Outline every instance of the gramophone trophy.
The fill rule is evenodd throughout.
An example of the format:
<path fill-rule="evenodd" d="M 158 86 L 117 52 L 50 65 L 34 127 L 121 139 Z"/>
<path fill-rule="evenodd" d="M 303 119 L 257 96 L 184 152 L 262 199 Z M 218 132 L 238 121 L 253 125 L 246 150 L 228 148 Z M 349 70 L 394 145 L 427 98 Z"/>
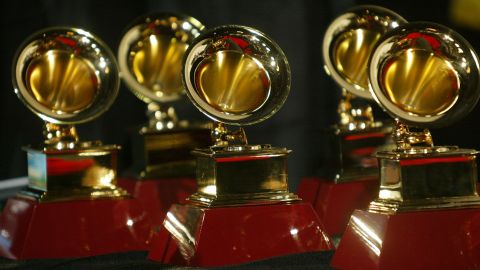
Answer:
<path fill-rule="evenodd" d="M 116 186 L 116 163 L 119 147 L 114 145 L 102 145 L 100 141 L 85 142 L 79 140 L 74 124 L 90 121 L 108 109 L 117 95 L 119 83 L 116 61 L 108 47 L 99 39 L 88 32 L 77 28 L 58 27 L 45 29 L 30 36 L 21 46 L 14 59 L 12 74 L 15 92 L 25 105 L 45 122 L 44 145 L 38 148 L 27 147 L 29 184 L 27 188 L 8 200 L 0 218 L 0 254 L 6 258 L 17 259 L 79 257 L 134 250 L 146 250 L 151 224 L 145 216 L 138 202 L 130 198 L 129 194 Z"/>
<path fill-rule="evenodd" d="M 328 129 L 326 133 L 333 154 L 325 165 L 320 177 L 314 177 L 303 179 L 298 189 L 298 193 L 301 198 L 312 203 L 330 236 L 337 237 L 343 233 L 352 212 L 358 208 L 366 208 L 378 191 L 378 168 L 376 159 L 371 155 L 380 149 L 392 147 L 390 138 L 391 126 L 374 120 L 372 109 L 369 105 L 356 105 L 354 97 L 360 97 L 368 100 L 372 98 L 368 91 L 367 70 L 367 64 L 368 58 L 375 44 L 384 33 L 406 22 L 403 18 L 390 10 L 375 6 L 359 6 L 338 17 L 331 23 L 326 32 L 323 43 L 323 54 L 326 72 L 342 87 L 342 98 L 338 107 L 339 123 Z"/>
<path fill-rule="evenodd" d="M 288 192 L 287 177 L 287 157 L 289 150 L 268 145 L 250 145 L 242 128 L 235 131 L 228 131 L 225 124 L 239 126 L 257 123 L 267 119 L 280 109 L 287 97 L 290 87 L 290 70 L 286 57 L 278 46 L 269 38 L 257 30 L 243 26 L 221 26 L 199 36 L 188 49 L 184 58 L 183 80 L 189 97 L 198 109 L 215 121 L 212 133 L 215 144 L 208 148 L 196 149 L 198 191 L 189 197 L 186 203 L 173 205 L 168 213 L 161 231 L 153 238 L 149 258 L 163 263 L 206 267 L 241 263 L 286 254 L 333 249 L 332 245 L 311 205 L 303 202 L 294 194 Z"/>
<path fill-rule="evenodd" d="M 195 171 L 195 157 L 189 152 L 196 147 L 205 147 L 211 144 L 210 133 L 210 128 L 197 123 L 190 123 L 185 120 L 179 120 L 173 107 L 168 104 L 181 98 L 185 94 L 181 78 L 182 58 L 189 44 L 205 27 L 195 19 L 191 17 L 166 13 L 157 13 L 138 18 L 125 33 L 120 43 L 118 54 L 119 65 L 122 79 L 135 95 L 148 104 L 147 111 L 148 123 L 140 129 L 139 133 L 134 138 L 134 169 L 136 177 L 120 179 L 119 185 L 131 193 L 140 201 L 155 224 L 160 226 L 171 204 L 182 202 L 196 190 Z"/>
<path fill-rule="evenodd" d="M 397 146 L 396 150 L 377 152 L 380 168 L 380 190 L 378 196 L 366 210 L 356 210 L 353 214 L 332 261 L 332 266 L 341 269 L 477 269 L 480 265 L 480 199 L 476 190 L 477 177 L 476 150 L 462 149 L 455 146 L 434 146 L 431 134 L 426 128 L 444 126 L 458 120 L 470 112 L 477 102 L 480 94 L 479 59 L 468 42 L 455 32 L 443 26 L 431 23 L 412 23 L 400 27 L 388 33 L 379 41 L 370 58 L 369 69 L 370 90 L 376 101 L 394 118 L 396 123 L 393 138 Z M 413 130 L 411 126 L 422 129 Z"/>

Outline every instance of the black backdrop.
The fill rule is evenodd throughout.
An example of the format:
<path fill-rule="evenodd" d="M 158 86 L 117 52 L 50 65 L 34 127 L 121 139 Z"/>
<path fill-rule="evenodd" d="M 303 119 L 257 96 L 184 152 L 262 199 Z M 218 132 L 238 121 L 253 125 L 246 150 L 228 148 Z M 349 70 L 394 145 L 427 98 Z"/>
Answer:
<path fill-rule="evenodd" d="M 227 24 L 242 24 L 257 28 L 268 34 L 282 47 L 288 58 L 292 69 L 292 86 L 289 98 L 282 109 L 270 119 L 255 126 L 247 127 L 247 134 L 251 143 L 268 143 L 278 146 L 285 146 L 293 150 L 289 163 L 290 184 L 294 189 L 302 176 L 315 174 L 322 163 L 329 148 L 324 142 L 321 131 L 336 121 L 336 106 L 340 90 L 324 72 L 321 54 L 321 44 L 326 27 L 338 14 L 357 4 L 376 4 L 392 9 L 410 21 L 433 21 L 447 25 L 464 35 L 480 52 L 480 41 L 478 33 L 458 26 L 448 19 L 449 1 L 365 1 L 343 0 L 195 0 L 137 0 L 133 1 L 117 0 L 10 0 L 1 2 L 0 89 L 0 179 L 26 175 L 26 155 L 20 150 L 23 145 L 40 143 L 42 139 L 42 121 L 23 106 L 13 93 L 11 79 L 11 68 L 13 54 L 23 39 L 34 32 L 47 26 L 68 25 L 83 28 L 96 34 L 107 43 L 115 54 L 125 27 L 138 16 L 155 11 L 179 12 L 193 16 L 209 27 Z M 129 147 L 129 134 L 145 121 L 144 112 L 146 106 L 122 85 L 116 102 L 108 112 L 92 122 L 77 126 L 82 140 L 101 139 L 105 143 L 120 144 L 124 147 L 120 167 L 123 171 L 131 162 Z M 478 107 L 467 117 L 453 126 L 432 131 L 436 144 L 456 144 L 463 147 L 480 148 L 480 141 L 477 142 L 477 129 L 476 120 L 480 113 Z M 186 100 L 178 105 L 180 117 L 206 119 Z M 377 115 L 382 119 L 386 116 L 377 111 Z"/>

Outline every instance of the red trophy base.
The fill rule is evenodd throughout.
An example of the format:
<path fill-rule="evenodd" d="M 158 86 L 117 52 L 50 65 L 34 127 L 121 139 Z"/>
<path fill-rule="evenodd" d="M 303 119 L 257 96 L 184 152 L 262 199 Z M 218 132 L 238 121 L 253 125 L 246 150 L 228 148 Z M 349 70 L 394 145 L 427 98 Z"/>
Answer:
<path fill-rule="evenodd" d="M 149 258 L 166 264 L 189 266 L 207 267 L 238 264 L 281 255 L 314 251 L 331 250 L 333 246 L 327 235 L 324 233 L 323 226 L 310 204 L 301 202 L 299 203 L 268 205 L 221 207 L 217 208 L 206 208 L 189 205 L 173 205 L 168 213 L 164 225 L 158 235 L 153 238 Z"/>
<path fill-rule="evenodd" d="M 440 210 L 431 211 L 405 212 L 390 215 L 370 212 L 362 210 L 355 211 L 345 232 L 331 263 L 333 267 L 340 269 L 386 269 L 390 270 L 405 269 L 480 269 L 480 208 L 474 208 L 470 209 Z"/>
<path fill-rule="evenodd" d="M 123 179 L 118 179 L 117 185 L 132 194 L 140 203 L 151 220 L 153 225 L 157 229 L 161 226 L 169 209 L 174 204 L 186 202 L 186 198 L 197 191 L 197 184 L 195 178 L 183 178 L 161 179 L 141 179 L 143 180 L 125 178 Z"/>
<path fill-rule="evenodd" d="M 40 203 L 34 200 L 19 197 L 15 197 L 8 200 L 0 218 L 0 256 L 12 259 L 65 258 L 93 256 L 103 254 L 139 250 L 147 250 L 150 236 L 151 224 L 150 220 L 144 215 L 143 210 L 138 202 L 132 199 L 107 199 Z"/>
<path fill-rule="evenodd" d="M 304 178 L 301 182 L 297 192 L 298 196 L 307 202 L 311 203 L 325 227 L 327 234 L 331 236 L 337 236 L 343 233 L 347 225 L 351 215 L 355 209 L 366 209 L 371 201 L 378 197 L 379 183 L 378 178 L 371 178 L 364 180 L 353 181 L 342 183 L 335 183 L 332 181 L 319 178 Z"/>

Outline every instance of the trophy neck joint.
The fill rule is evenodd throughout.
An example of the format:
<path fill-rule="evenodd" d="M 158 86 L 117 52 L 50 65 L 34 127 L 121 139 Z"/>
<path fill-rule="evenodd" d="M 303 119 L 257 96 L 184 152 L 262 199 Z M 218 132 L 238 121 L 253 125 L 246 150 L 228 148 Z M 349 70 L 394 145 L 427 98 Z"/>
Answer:
<path fill-rule="evenodd" d="M 428 150 L 433 148 L 434 146 L 433 140 L 430 132 L 427 128 L 419 131 L 411 131 L 408 126 L 403 123 L 398 119 L 395 119 L 395 126 L 393 134 L 392 132 L 393 139 L 396 143 L 398 151 L 403 151 L 411 153 L 422 152 L 429 152 Z"/>
<path fill-rule="evenodd" d="M 234 145 L 247 145 L 248 143 L 247 138 L 245 132 L 243 128 L 239 128 L 238 130 L 234 131 L 230 131 L 226 128 L 224 124 L 219 122 L 215 122 L 212 128 L 211 135 L 214 142 L 214 147 L 224 147 Z"/>
<path fill-rule="evenodd" d="M 183 121 L 179 121 L 175 110 L 173 106 L 169 106 L 161 107 L 158 103 L 152 102 L 148 104 L 146 114 L 148 118 L 148 130 L 155 130 L 159 131 L 172 129 L 178 127 L 179 125 L 184 126 L 188 124 Z"/>
<path fill-rule="evenodd" d="M 79 138 L 75 126 L 71 125 L 59 125 L 47 122 L 46 121 L 44 128 L 44 137 L 45 139 L 44 144 L 47 149 L 55 149 L 60 150 L 69 149 L 73 149 L 77 147 L 79 143 Z"/>
<path fill-rule="evenodd" d="M 374 126 L 376 124 L 374 118 L 372 109 L 370 105 L 357 106 L 353 106 L 351 102 L 354 96 L 343 89 L 342 92 L 342 97 L 339 103 L 337 111 L 339 116 L 339 125 L 350 130 L 358 130 L 363 129 Z"/>

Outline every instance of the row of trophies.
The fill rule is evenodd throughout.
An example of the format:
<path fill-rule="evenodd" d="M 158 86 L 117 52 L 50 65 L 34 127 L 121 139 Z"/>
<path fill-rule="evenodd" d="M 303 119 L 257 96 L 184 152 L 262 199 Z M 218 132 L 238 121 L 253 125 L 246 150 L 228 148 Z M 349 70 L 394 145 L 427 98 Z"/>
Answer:
<path fill-rule="evenodd" d="M 227 25 L 208 30 L 194 18 L 166 13 L 145 16 L 134 22 L 122 38 L 118 52 L 118 67 L 114 56 L 101 39 L 79 28 L 49 28 L 30 36 L 21 46 L 15 58 L 12 73 L 15 92 L 25 105 L 45 122 L 45 144 L 39 148 L 27 147 L 29 186 L 7 202 L 0 219 L 0 255 L 12 259 L 83 257 L 118 252 L 148 250 L 150 259 L 169 264 L 189 266 L 215 266 L 236 264 L 293 253 L 336 250 L 330 265 L 340 269 L 477 269 L 480 265 L 480 199 L 477 193 L 476 151 L 449 146 L 434 146 L 428 128 L 445 126 L 460 119 L 472 110 L 480 96 L 479 61 L 471 46 L 456 32 L 435 23 L 410 23 L 392 11 L 374 6 L 359 6 L 337 17 L 328 28 L 324 37 L 323 54 L 327 73 L 343 88 L 338 110 L 340 122 L 330 130 L 332 143 L 337 149 L 337 158 L 327 165 L 333 170 L 325 177 L 303 179 L 296 195 L 288 191 L 287 174 L 288 149 L 248 143 L 242 127 L 266 120 L 281 108 L 290 91 L 290 69 L 286 58 L 279 46 L 262 32 L 245 26 Z M 73 125 L 94 119 L 111 107 L 119 88 L 119 74 L 130 90 L 148 105 L 148 123 L 141 129 L 135 141 L 137 177 L 117 178 L 116 165 L 118 146 L 80 140 Z M 170 102 L 177 100 L 185 93 L 198 109 L 215 122 L 210 125 L 179 120 Z M 374 100 L 395 119 L 394 125 L 375 121 L 370 106 L 355 106 L 355 97 Z M 225 125 L 240 126 L 236 131 L 229 131 Z"/>

